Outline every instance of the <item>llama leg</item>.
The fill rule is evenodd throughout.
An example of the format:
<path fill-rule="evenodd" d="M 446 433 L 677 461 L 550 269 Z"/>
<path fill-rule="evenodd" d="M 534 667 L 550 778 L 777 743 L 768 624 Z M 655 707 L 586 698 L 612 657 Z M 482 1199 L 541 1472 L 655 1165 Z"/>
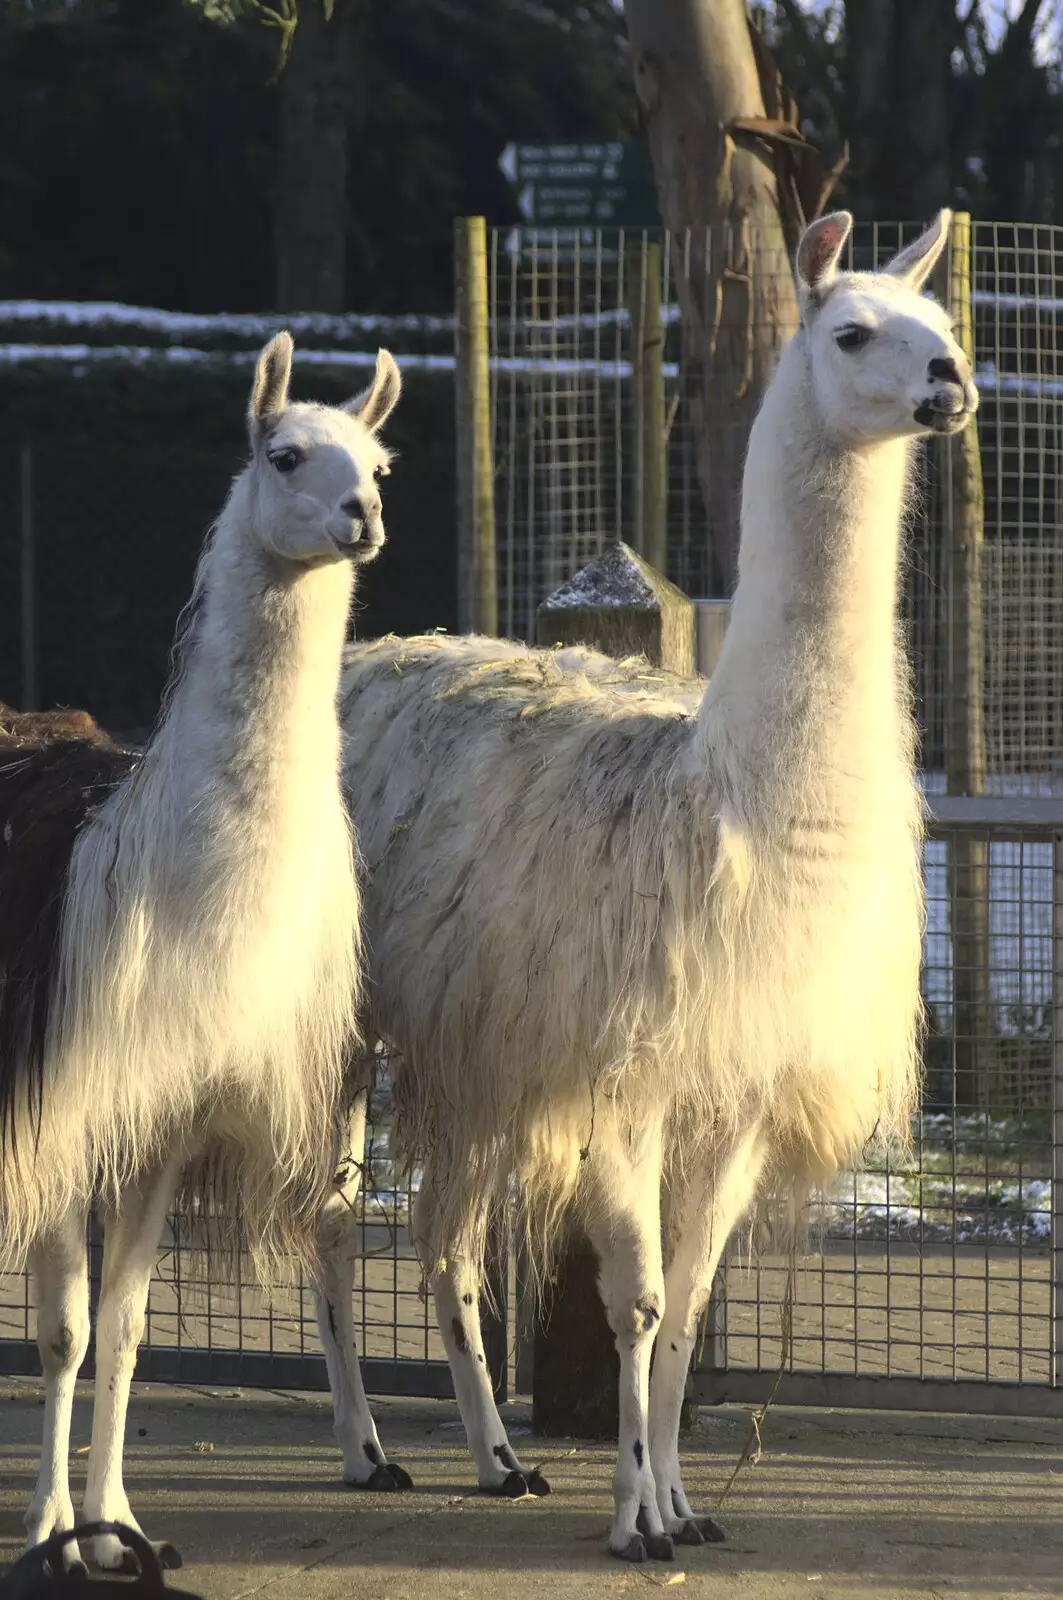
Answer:
<path fill-rule="evenodd" d="M 314 1288 L 317 1323 L 325 1355 L 334 1409 L 334 1431 L 343 1455 L 343 1481 L 350 1486 L 376 1490 L 412 1489 L 412 1481 L 403 1468 L 387 1461 L 370 1411 L 361 1376 L 353 1316 L 353 1287 L 358 1248 L 356 1208 L 363 1177 L 367 1093 L 359 1093 L 349 1116 L 346 1153 L 337 1173 L 335 1190 L 324 1207 L 318 1230 L 320 1269 Z"/>
<path fill-rule="evenodd" d="M 536 1470 L 523 1467 L 511 1446 L 496 1406 L 482 1338 L 479 1307 L 484 1218 L 470 1218 L 460 1236 L 445 1248 L 441 1248 L 432 1185 L 426 1172 L 417 1198 L 413 1221 L 414 1242 L 426 1274 L 432 1284 L 437 1320 L 448 1358 L 460 1413 L 466 1430 L 467 1444 L 476 1464 L 479 1487 L 489 1494 L 515 1499 L 528 1495 L 544 1496 L 550 1493 L 550 1483 Z"/>
<path fill-rule="evenodd" d="M 665 1304 L 660 1231 L 661 1133 L 659 1123 L 628 1139 L 599 1113 L 599 1125 L 591 1142 L 586 1171 L 588 1232 L 600 1258 L 599 1289 L 620 1357 L 618 1462 L 614 1478 L 615 1518 L 608 1543 L 612 1552 L 625 1560 L 674 1559 L 674 1549 L 659 1512 L 649 1448 L 648 1406 L 650 1361 L 656 1332 Z"/>
<path fill-rule="evenodd" d="M 75 1521 L 69 1483 L 69 1440 L 75 1381 L 89 1342 L 89 1323 L 85 1216 L 79 1212 L 70 1214 L 60 1232 L 34 1249 L 30 1264 L 38 1285 L 37 1338 L 44 1374 L 45 1400 L 42 1450 L 36 1490 L 25 1516 L 29 1547 L 44 1542 L 52 1533 L 70 1530 Z M 76 1544 L 67 1545 L 63 1554 L 67 1568 L 85 1570 Z"/>
<path fill-rule="evenodd" d="M 765 1145 L 758 1127 L 753 1129 L 718 1157 L 711 1172 L 698 1174 L 676 1198 L 671 1220 L 673 1250 L 665 1279 L 665 1308 L 658 1336 L 651 1385 L 650 1414 L 650 1452 L 660 1511 L 665 1528 L 682 1543 L 718 1542 L 725 1534 L 711 1518 L 696 1519 L 681 1484 L 678 1441 L 681 1410 L 698 1321 L 707 1304 L 716 1271 L 731 1232 L 751 1203 L 765 1160 Z"/>
<path fill-rule="evenodd" d="M 119 1210 L 100 1217 L 104 1236 L 102 1279 L 96 1326 L 96 1375 L 92 1436 L 83 1512 L 84 1521 L 120 1521 L 140 1530 L 130 1508 L 123 1481 L 123 1447 L 129 1391 L 143 1330 L 148 1289 L 167 1211 L 174 1194 L 184 1157 L 178 1155 L 122 1194 Z M 136 1571 L 135 1559 L 113 1534 L 95 1539 L 95 1558 L 100 1567 Z M 180 1566 L 180 1557 L 172 1545 L 164 1543 L 155 1546 L 164 1567 Z"/>

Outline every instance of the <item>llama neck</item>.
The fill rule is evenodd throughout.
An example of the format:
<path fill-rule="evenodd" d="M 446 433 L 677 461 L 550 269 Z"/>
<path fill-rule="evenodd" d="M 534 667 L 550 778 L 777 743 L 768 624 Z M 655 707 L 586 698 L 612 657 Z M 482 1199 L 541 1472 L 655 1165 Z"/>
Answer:
<path fill-rule="evenodd" d="M 905 666 L 896 641 L 901 532 L 909 452 L 903 439 L 855 446 L 829 438 L 819 426 L 803 333 L 788 346 L 753 429 L 744 479 L 740 574 L 724 649 L 699 714 L 699 742 L 720 772 L 729 803 L 745 817 L 811 809 L 837 816 L 851 805 L 866 805 L 868 782 L 911 764 Z"/>
<path fill-rule="evenodd" d="M 197 572 L 192 619 L 182 650 L 185 659 L 169 696 L 166 713 L 152 744 L 151 754 L 166 767 L 172 815 L 179 815 L 179 806 L 222 795 L 242 809 L 268 807 L 274 814 L 281 798 L 320 771 L 335 779 L 338 768 L 339 734 L 336 707 L 339 663 L 347 624 L 353 573 L 346 562 L 295 571 L 265 551 L 255 534 L 252 469 L 238 479 Z"/>

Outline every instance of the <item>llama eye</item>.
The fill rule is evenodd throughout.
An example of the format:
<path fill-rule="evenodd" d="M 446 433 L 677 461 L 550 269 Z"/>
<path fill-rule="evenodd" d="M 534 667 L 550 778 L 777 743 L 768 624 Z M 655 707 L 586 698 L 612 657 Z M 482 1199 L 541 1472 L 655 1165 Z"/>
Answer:
<path fill-rule="evenodd" d="M 856 350 L 869 342 L 872 336 L 872 329 L 862 326 L 854 325 L 842 329 L 835 334 L 835 341 L 838 347 L 846 352 Z"/>
<path fill-rule="evenodd" d="M 373 479 L 378 482 L 389 473 L 389 468 L 385 465 L 381 464 L 373 468 Z"/>
<path fill-rule="evenodd" d="M 280 450 L 268 458 L 279 472 L 286 474 L 294 470 L 299 464 L 302 459 L 298 451 L 292 449 Z"/>

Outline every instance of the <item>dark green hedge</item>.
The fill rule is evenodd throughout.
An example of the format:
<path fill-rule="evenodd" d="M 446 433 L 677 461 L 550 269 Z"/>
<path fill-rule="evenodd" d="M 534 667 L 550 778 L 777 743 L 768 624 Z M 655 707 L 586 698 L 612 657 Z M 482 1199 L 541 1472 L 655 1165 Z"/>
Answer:
<path fill-rule="evenodd" d="M 159 361 L 137 365 L 96 359 L 77 368 L 50 360 L 0 368 L 0 554 L 7 580 L 0 586 L 0 699 L 21 702 L 19 452 L 23 442 L 32 445 L 37 558 L 38 632 L 42 704 L 84 705 L 109 727 L 135 733 L 151 725 L 165 678 L 176 617 L 190 591 L 194 565 L 204 536 L 247 452 L 243 418 L 251 371 L 222 361 L 185 365 Z M 359 636 L 456 626 L 452 376 L 408 373 L 403 399 L 386 432 L 398 456 L 386 485 L 385 518 L 390 543 L 361 581 L 356 625 Z M 365 381 L 364 374 L 326 368 L 300 368 L 296 362 L 294 397 L 337 402 Z"/>

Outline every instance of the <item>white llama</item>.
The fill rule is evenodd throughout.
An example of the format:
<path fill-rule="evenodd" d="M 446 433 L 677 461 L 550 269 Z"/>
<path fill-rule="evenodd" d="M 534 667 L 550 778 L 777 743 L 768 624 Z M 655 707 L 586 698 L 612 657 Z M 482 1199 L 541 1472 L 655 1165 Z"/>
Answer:
<path fill-rule="evenodd" d="M 96 1334 L 95 1406 L 83 1519 L 134 1522 L 122 1481 L 122 1446 L 129 1387 L 163 1221 L 183 1167 L 195 1159 L 241 1216 L 260 1263 L 309 1245 L 337 1161 L 334 1131 L 359 996 L 359 909 L 350 827 L 341 792 L 337 690 L 355 566 L 374 557 L 384 539 L 377 480 L 389 458 L 376 433 L 399 397 L 400 377 L 390 354 L 380 351 L 373 384 L 344 409 L 288 402 L 292 341 L 279 334 L 259 356 L 249 411 L 251 454 L 203 551 L 159 725 L 141 758 L 96 740 L 25 743 L 12 723 L 0 761 L 0 969 L 0 1266 L 19 1267 L 28 1255 L 39 1284 L 38 1340 L 45 1377 L 44 1445 L 38 1485 L 26 1518 L 31 1545 L 74 1525 L 67 1460 L 73 1386 L 89 1338 L 84 1224 L 90 1204 L 99 1208 L 106 1246 Z M 123 1565 L 128 1553 L 113 1536 L 95 1543 L 101 1565 Z"/>
<path fill-rule="evenodd" d="M 921 798 L 915 782 L 908 674 L 897 619 L 901 535 L 912 440 L 961 430 L 978 406 L 968 364 L 941 309 L 920 292 L 947 239 L 947 212 L 882 272 L 850 275 L 837 266 L 852 223 L 842 212 L 809 227 L 796 257 L 803 324 L 785 351 L 752 432 L 744 483 L 739 581 L 721 662 L 707 688 L 628 664 L 483 639 L 386 640 L 352 649 L 341 681 L 345 782 L 368 871 L 363 899 L 373 1029 L 395 1046 L 396 1100 L 403 1149 L 426 1172 L 413 1219 L 481 1486 L 504 1495 L 548 1490 L 516 1460 L 493 1402 L 478 1323 L 484 1216 L 517 1172 L 542 1246 L 555 1238 L 562 1209 L 573 1205 L 600 1254 L 600 1289 L 620 1357 L 620 1438 L 610 1550 L 627 1560 L 671 1559 L 674 1543 L 723 1537 L 714 1523 L 695 1517 L 681 1483 L 677 1426 L 696 1326 L 729 1234 L 754 1202 L 794 1205 L 856 1157 L 874 1131 L 904 1140 L 917 1087 L 921 919 Z M 324 1324 L 346 1480 L 362 1483 L 384 1460 L 361 1390 L 349 1321 L 338 1342 Z M 333 1257 L 329 1290 L 349 1306 L 348 1243 L 335 1205 L 322 1244 Z M 662 1208 L 670 1247 L 662 1260 Z"/>

